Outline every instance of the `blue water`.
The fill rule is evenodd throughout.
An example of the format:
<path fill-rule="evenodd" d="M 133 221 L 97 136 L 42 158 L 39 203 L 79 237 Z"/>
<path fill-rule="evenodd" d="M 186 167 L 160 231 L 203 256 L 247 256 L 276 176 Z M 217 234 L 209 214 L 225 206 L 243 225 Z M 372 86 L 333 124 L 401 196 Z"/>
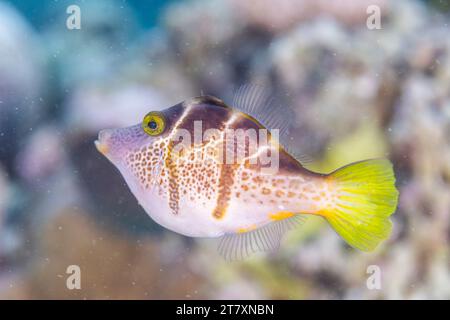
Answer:
<path fill-rule="evenodd" d="M 84 0 L 60 0 L 46 1 L 24 0 L 6 0 L 5 2 L 12 4 L 15 8 L 19 10 L 22 14 L 34 27 L 38 29 L 45 25 L 49 20 L 49 12 L 58 12 L 59 10 L 64 14 L 67 7 L 74 4 L 80 6 L 81 10 L 83 10 L 83 5 L 88 1 Z M 131 9 L 139 25 L 147 30 L 157 25 L 159 21 L 159 17 L 167 5 L 171 3 L 179 1 L 180 0 L 150 0 L 146 1 L 138 0 L 119 0 L 115 1 L 104 1 L 108 6 L 115 7 L 122 5 Z M 87 0 L 91 2 L 98 0 Z"/>

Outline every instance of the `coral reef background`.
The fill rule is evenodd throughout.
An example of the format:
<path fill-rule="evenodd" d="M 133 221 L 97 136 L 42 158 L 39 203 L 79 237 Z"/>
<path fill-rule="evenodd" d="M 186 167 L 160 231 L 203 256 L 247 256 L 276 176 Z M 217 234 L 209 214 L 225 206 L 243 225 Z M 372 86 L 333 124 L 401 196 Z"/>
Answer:
<path fill-rule="evenodd" d="M 450 1 L 387 0 L 335 1 L 311 0 L 252 0 L 124 1 L 49 1 L 44 3 L 0 0 L 0 299 L 105 299 L 130 298 L 143 299 L 206 298 L 251 299 L 450 299 Z M 148 111 L 162 109 L 204 92 L 229 100 L 232 89 L 241 84 L 262 80 L 287 97 L 296 118 L 289 138 L 295 150 L 313 160 L 305 165 L 325 173 L 349 162 L 374 157 L 389 157 L 394 163 L 400 197 L 391 238 L 371 254 L 351 250 L 322 220 L 311 218 L 304 225 L 288 234 L 279 252 L 231 263 L 223 261 L 216 251 L 216 241 L 205 239 L 189 239 L 158 227 L 139 206 L 116 169 L 96 151 L 93 143 L 99 129 L 137 124 Z M 81 10 L 81 30 L 66 28 L 67 6 L 77 4 Z M 69 290 L 66 286 L 68 265 L 81 267 L 81 290 Z M 370 4 L 381 9 L 381 29 L 369 29 L 366 24 Z M 380 289 L 370 289 L 366 284 L 373 264 L 381 271 Z"/>

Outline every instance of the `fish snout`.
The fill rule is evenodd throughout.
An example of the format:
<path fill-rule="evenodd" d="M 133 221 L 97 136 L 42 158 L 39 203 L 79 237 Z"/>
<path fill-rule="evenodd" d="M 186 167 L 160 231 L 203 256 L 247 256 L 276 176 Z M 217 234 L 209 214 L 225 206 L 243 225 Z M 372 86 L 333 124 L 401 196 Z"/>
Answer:
<path fill-rule="evenodd" d="M 98 139 L 95 141 L 95 145 L 98 151 L 104 155 L 107 155 L 110 149 L 110 141 L 112 134 L 112 130 L 110 129 L 105 129 L 100 131 L 98 135 Z"/>

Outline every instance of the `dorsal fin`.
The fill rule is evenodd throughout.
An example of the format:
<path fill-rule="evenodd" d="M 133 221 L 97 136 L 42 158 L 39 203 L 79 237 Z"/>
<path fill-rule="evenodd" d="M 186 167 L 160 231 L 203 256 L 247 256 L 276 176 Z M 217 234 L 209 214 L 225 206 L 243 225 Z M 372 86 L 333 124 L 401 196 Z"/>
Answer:
<path fill-rule="evenodd" d="M 204 95 L 200 96 L 197 96 L 185 101 L 184 103 L 185 105 L 194 104 L 209 104 L 227 108 L 229 108 L 230 107 L 225 104 L 225 102 L 218 98 L 210 95 Z"/>
<path fill-rule="evenodd" d="M 227 261 L 236 260 L 241 260 L 257 252 L 264 252 L 277 250 L 284 234 L 295 227 L 302 224 L 306 221 L 306 217 L 299 214 L 297 214 L 289 218 L 270 223 L 264 226 L 249 232 L 232 234 L 227 234 L 221 237 L 218 247 L 218 251 Z"/>
<path fill-rule="evenodd" d="M 300 163 L 303 164 L 313 163 L 313 159 L 309 156 L 302 153 L 296 148 L 294 147 L 292 143 L 284 145 L 284 147 L 285 151 L 292 157 Z"/>
<path fill-rule="evenodd" d="M 276 98 L 271 89 L 267 86 L 259 84 L 245 84 L 238 88 L 234 94 L 233 103 L 233 107 L 251 116 L 271 131 L 275 129 L 279 130 L 280 141 L 281 141 L 287 138 L 292 123 L 293 115 L 293 111 L 280 102 L 278 98 Z"/>
<path fill-rule="evenodd" d="M 273 129 L 279 129 L 279 142 L 288 153 L 300 163 L 311 162 L 311 158 L 305 155 L 299 153 L 297 148 L 295 148 L 292 139 L 289 135 L 291 129 L 295 118 L 295 113 L 281 101 L 279 97 L 275 95 L 269 87 L 261 84 L 244 84 L 238 88 L 235 92 L 233 100 L 233 107 L 251 116 L 272 132 Z"/>

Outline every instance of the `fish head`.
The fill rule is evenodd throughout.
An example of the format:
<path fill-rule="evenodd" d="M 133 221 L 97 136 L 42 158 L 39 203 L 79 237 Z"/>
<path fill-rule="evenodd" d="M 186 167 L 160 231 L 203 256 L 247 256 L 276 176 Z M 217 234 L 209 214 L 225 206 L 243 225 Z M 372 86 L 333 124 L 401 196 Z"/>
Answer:
<path fill-rule="evenodd" d="M 143 118 L 142 122 L 128 127 L 111 129 L 104 129 L 99 132 L 95 145 L 98 151 L 102 154 L 119 169 L 124 176 L 129 176 L 129 173 L 135 173 L 138 177 L 143 172 L 136 172 L 136 170 L 145 168 L 145 173 L 151 173 L 155 168 L 155 166 L 161 166 L 161 160 L 167 146 L 167 142 L 174 127 L 185 107 L 181 103 L 162 111 L 154 112 L 150 112 Z"/>
<path fill-rule="evenodd" d="M 153 158 L 154 157 L 166 152 L 170 142 L 178 139 L 179 135 L 177 131 L 183 130 L 193 135 L 194 130 L 194 123 L 197 121 L 204 123 L 204 129 L 220 127 L 228 111 L 222 106 L 212 105 L 211 103 L 221 103 L 218 99 L 208 97 L 210 103 L 204 103 L 204 99 L 195 98 L 190 101 L 186 101 L 173 106 L 162 111 L 154 112 L 149 112 L 143 119 L 141 123 L 128 127 L 122 128 L 101 130 L 95 143 L 97 150 L 110 160 L 116 167 L 130 167 L 133 163 L 129 159 Z M 152 159 L 148 159 L 150 162 L 150 168 L 147 160 L 147 169 L 151 169 Z"/>
<path fill-rule="evenodd" d="M 208 98 L 195 98 L 183 102 L 157 113 L 150 112 L 144 116 L 141 123 L 129 127 L 114 129 L 105 129 L 100 131 L 95 144 L 99 152 L 103 154 L 120 172 L 131 191 L 145 211 L 157 222 L 167 228 L 183 234 L 193 234 L 192 224 L 186 224 L 184 213 L 190 210 L 186 199 L 195 196 L 191 187 L 192 183 L 188 183 L 185 177 L 189 176 L 206 184 L 210 183 L 205 179 L 197 179 L 204 172 L 197 170 L 195 174 L 190 168 L 187 175 L 186 169 L 194 160 L 187 161 L 188 150 L 194 151 L 196 126 L 197 121 L 203 123 L 206 129 L 220 127 L 227 118 L 229 111 L 218 99 Z M 175 149 L 182 144 L 187 147 L 184 153 L 180 151 L 180 157 Z M 164 120 L 163 129 L 155 130 L 155 124 L 148 120 L 153 119 L 159 126 Z M 190 134 L 192 139 L 188 139 L 186 133 Z M 181 220 L 173 217 L 183 217 Z"/>

